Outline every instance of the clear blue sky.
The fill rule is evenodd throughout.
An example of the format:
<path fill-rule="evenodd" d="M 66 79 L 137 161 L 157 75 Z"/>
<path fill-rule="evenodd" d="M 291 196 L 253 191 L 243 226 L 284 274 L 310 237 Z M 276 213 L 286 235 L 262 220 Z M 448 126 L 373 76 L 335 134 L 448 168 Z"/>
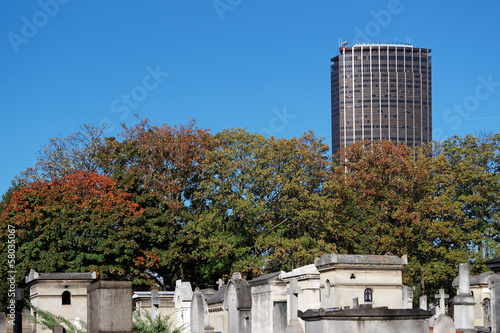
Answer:
<path fill-rule="evenodd" d="M 5 192 L 14 176 L 35 163 L 35 152 L 52 137 L 66 136 L 78 130 L 80 124 L 106 122 L 112 125 L 109 135 L 117 135 L 121 121 L 133 125 L 135 112 L 155 123 L 186 124 L 189 118 L 195 118 L 199 127 L 218 132 L 225 128 L 246 127 L 248 131 L 290 138 L 311 130 L 330 144 L 330 59 L 337 54 L 339 39 L 381 42 L 412 42 L 414 46 L 433 49 L 433 116 L 434 138 L 444 139 L 453 135 L 478 134 L 482 131 L 498 131 L 500 124 L 500 44 L 499 1 L 386 0 L 382 1 L 195 0 L 147 1 L 108 0 L 104 1 L 58 0 L 25 1 L 5 0 L 0 3 L 0 86 L 1 138 L 0 195 Z"/>

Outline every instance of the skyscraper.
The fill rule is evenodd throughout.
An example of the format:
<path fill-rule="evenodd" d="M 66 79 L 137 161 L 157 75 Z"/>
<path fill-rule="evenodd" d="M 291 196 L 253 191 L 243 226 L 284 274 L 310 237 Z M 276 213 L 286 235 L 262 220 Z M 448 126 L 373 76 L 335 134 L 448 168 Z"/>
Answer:
<path fill-rule="evenodd" d="M 350 47 L 343 43 L 339 50 L 339 55 L 331 59 L 331 84 L 332 152 L 335 153 L 343 147 L 351 144 L 356 140 L 376 140 L 386 139 L 405 143 L 410 147 L 419 146 L 432 141 L 431 70 L 431 49 L 417 48 L 410 44 L 396 43 L 357 43 Z"/>

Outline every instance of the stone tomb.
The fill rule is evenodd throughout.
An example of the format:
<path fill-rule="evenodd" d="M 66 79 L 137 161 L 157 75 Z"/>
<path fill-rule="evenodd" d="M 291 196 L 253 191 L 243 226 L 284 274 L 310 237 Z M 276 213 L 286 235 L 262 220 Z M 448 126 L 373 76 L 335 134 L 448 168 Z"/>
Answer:
<path fill-rule="evenodd" d="M 240 273 L 234 273 L 226 288 L 224 298 L 224 308 L 227 312 L 228 320 L 227 333 L 252 333 L 252 319 L 251 315 L 252 307 L 252 300 L 251 289 L 248 281 L 242 278 Z"/>
<path fill-rule="evenodd" d="M 211 289 L 207 289 L 201 290 L 199 288 L 195 288 L 191 302 L 190 323 L 190 332 L 195 333 L 204 333 L 206 327 L 211 327 L 209 323 L 209 317 L 207 299 L 214 294 L 215 294 L 215 290 Z"/>
<path fill-rule="evenodd" d="M 219 280 L 219 286 L 217 291 L 211 296 L 207 300 L 207 304 L 209 316 L 209 321 L 208 325 L 214 329 L 214 332 L 227 332 L 227 325 L 228 319 L 227 312 L 224 308 L 224 300 L 226 288 L 226 285 L 223 284 L 222 280 Z"/>
<path fill-rule="evenodd" d="M 252 328 L 255 332 L 264 333 L 273 333 L 274 321 L 273 311 L 276 305 L 282 305 L 285 310 L 287 302 L 286 285 L 282 278 L 283 272 L 276 272 L 274 273 L 266 274 L 249 281 L 249 284 L 251 288 L 252 302 Z"/>
<path fill-rule="evenodd" d="M 352 255 L 328 254 L 323 256 L 315 263 L 320 274 L 321 290 L 321 308 L 343 308 L 352 306 L 352 302 L 353 298 L 358 297 L 360 304 L 371 304 L 375 307 L 386 307 L 394 309 L 402 309 L 402 292 L 403 288 L 402 279 L 402 272 L 407 262 L 406 255 L 402 258 L 391 255 Z"/>
<path fill-rule="evenodd" d="M 190 318 L 190 314 L 191 302 L 193 295 L 193 291 L 190 282 L 182 282 L 182 280 L 177 280 L 174 295 L 174 304 L 176 312 L 176 327 L 181 327 L 185 333 L 189 332 Z"/>
<path fill-rule="evenodd" d="M 420 309 L 394 309 L 363 307 L 352 309 L 323 309 L 309 310 L 303 313 L 300 310 L 299 315 L 305 322 L 305 333 L 343 333 L 347 332 L 352 333 L 400 333 L 404 332 L 409 333 L 429 333 L 429 323 L 428 319 L 432 316 L 431 312 Z"/>
<path fill-rule="evenodd" d="M 153 306 L 158 315 L 165 316 L 170 316 L 170 320 L 174 322 L 176 321 L 176 313 L 174 299 L 174 291 L 158 291 L 158 304 L 157 306 L 153 304 Z M 135 291 L 132 297 L 133 305 L 136 315 L 143 316 L 145 311 L 152 314 L 152 306 L 151 291 Z"/>
<path fill-rule="evenodd" d="M 87 321 L 87 287 L 97 278 L 95 273 L 39 273 L 32 269 L 29 275 L 25 279 L 30 296 L 29 297 L 31 304 L 40 309 L 48 311 L 56 315 L 60 315 L 68 320 L 72 323 L 79 320 Z M 49 330 L 42 330 L 40 325 L 32 324 L 31 332 L 52 332 Z M 32 311 L 31 316 L 37 317 L 36 313 Z"/>

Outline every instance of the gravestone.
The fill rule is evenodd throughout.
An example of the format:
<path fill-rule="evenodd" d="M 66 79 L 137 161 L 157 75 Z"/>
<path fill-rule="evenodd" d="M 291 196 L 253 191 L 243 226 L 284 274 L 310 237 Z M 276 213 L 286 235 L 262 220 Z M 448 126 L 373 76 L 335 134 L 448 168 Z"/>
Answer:
<path fill-rule="evenodd" d="M 99 281 L 92 284 L 87 287 L 87 321 L 88 333 L 109 333 L 113 332 L 122 333 L 132 333 L 132 282 L 128 281 Z"/>
<path fill-rule="evenodd" d="M 414 289 L 410 287 L 406 286 L 403 286 L 402 301 L 402 308 L 405 309 L 413 308 L 412 302 L 413 300 L 413 293 Z"/>
<path fill-rule="evenodd" d="M 445 293 L 444 289 L 439 289 L 439 294 L 437 294 L 436 293 L 435 298 L 439 300 L 439 305 L 440 306 L 436 307 L 436 317 L 438 317 L 441 315 L 445 315 L 445 308 L 446 310 L 445 300 L 449 298 L 449 294 L 445 294 Z"/>
<path fill-rule="evenodd" d="M 252 301 L 251 290 L 248 281 L 242 278 L 241 273 L 236 272 L 226 287 L 224 301 L 224 309 L 227 310 L 228 318 L 228 333 L 252 333 L 251 319 Z"/>
<path fill-rule="evenodd" d="M 298 295 L 302 292 L 298 284 L 296 279 L 291 279 L 289 287 L 287 290 L 289 297 L 289 302 L 288 302 L 290 318 L 286 328 L 286 333 L 303 333 L 304 331 L 298 320 Z"/>
<path fill-rule="evenodd" d="M 456 331 L 455 325 L 453 321 L 451 318 L 444 315 L 440 315 L 435 321 L 433 333 L 455 333 Z"/>
<path fill-rule="evenodd" d="M 285 333 L 286 327 L 286 314 L 284 308 L 282 304 L 275 304 L 273 310 L 273 333 Z"/>
<path fill-rule="evenodd" d="M 454 311 L 455 325 L 457 329 L 466 332 L 476 332 L 474 325 L 474 300 L 470 293 L 470 267 L 468 263 L 459 263 L 459 284 L 458 295 L 454 299 Z"/>
<path fill-rule="evenodd" d="M 159 314 L 159 309 L 160 303 L 158 290 L 156 289 L 152 289 L 151 292 L 150 304 L 151 308 L 151 316 L 153 320 L 157 318 Z"/>
<path fill-rule="evenodd" d="M 420 297 L 419 301 L 419 305 L 420 309 L 427 310 L 427 297 L 428 296 L 424 295 Z"/>
<path fill-rule="evenodd" d="M 199 288 L 195 288 L 191 302 L 191 309 L 190 314 L 191 318 L 190 322 L 191 324 L 190 328 L 190 332 L 195 333 L 204 333 L 204 307 L 202 295 Z"/>
<path fill-rule="evenodd" d="M 0 312 L 0 333 L 6 333 L 7 331 L 7 317 L 5 312 Z"/>

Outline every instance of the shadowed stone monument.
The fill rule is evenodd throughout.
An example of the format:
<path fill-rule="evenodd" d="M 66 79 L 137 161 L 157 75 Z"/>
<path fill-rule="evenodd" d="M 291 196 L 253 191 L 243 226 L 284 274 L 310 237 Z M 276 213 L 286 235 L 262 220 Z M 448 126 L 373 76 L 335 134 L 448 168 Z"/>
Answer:
<path fill-rule="evenodd" d="M 251 290 L 248 281 L 242 278 L 239 272 L 234 273 L 225 290 L 224 305 L 224 309 L 227 310 L 228 316 L 228 333 L 248 333 L 252 332 L 251 319 L 252 301 Z"/>
<path fill-rule="evenodd" d="M 132 282 L 128 281 L 98 281 L 87 287 L 88 295 L 87 308 L 87 317 L 88 333 L 109 333 L 113 332 L 128 333 L 132 333 Z"/>
<path fill-rule="evenodd" d="M 489 269 L 496 274 L 491 278 L 492 291 L 491 296 L 491 316 L 492 332 L 498 331 L 500 328 L 500 312 L 499 314 L 500 306 L 500 257 L 499 257 L 486 261 L 485 263 Z"/>

